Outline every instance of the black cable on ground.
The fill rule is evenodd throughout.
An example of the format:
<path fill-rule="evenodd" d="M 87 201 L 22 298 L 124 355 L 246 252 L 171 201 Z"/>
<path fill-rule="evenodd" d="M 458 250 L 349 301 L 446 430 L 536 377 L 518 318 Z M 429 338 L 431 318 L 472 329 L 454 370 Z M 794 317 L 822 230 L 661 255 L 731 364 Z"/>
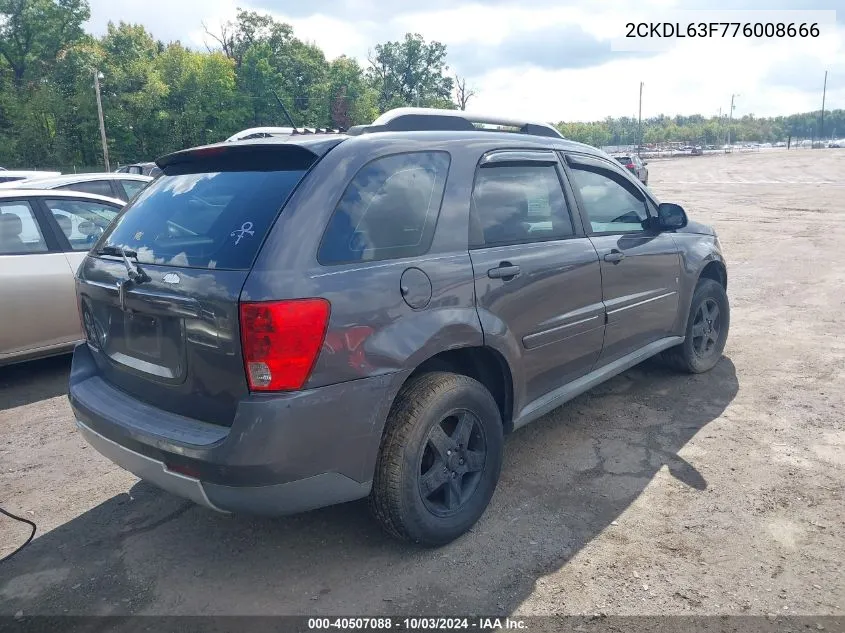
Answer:
<path fill-rule="evenodd" d="M 31 526 L 31 532 L 28 538 L 23 544 L 10 554 L 0 559 L 0 563 L 6 562 L 22 550 L 33 540 L 37 527 L 35 523 L 25 518 L 19 517 L 7 511 L 0 507 L 0 513 L 20 522 L 25 523 Z"/>

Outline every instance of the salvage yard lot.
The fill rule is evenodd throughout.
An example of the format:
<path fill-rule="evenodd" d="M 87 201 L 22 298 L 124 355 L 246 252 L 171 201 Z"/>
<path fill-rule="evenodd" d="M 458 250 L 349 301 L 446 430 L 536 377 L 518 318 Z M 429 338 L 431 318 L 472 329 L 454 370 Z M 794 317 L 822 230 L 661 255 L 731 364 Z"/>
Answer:
<path fill-rule="evenodd" d="M 163 493 L 115 467 L 88 447 L 76 432 L 64 392 L 70 361 L 60 358 L 0 370 L 0 505 L 39 523 L 38 539 L 0 570 L 0 615 L 23 614 L 503 614 L 592 613 L 623 614 L 842 614 L 845 610 L 845 267 L 845 149 L 712 156 L 650 162 L 650 186 L 662 200 L 681 203 L 693 218 L 716 226 L 728 261 L 732 324 L 724 359 L 708 375 L 680 376 L 652 361 L 621 375 L 510 436 L 501 481 L 487 514 L 469 534 L 441 550 L 426 550 L 397 543 L 382 535 L 361 502 L 276 520 L 219 515 Z M 27 529 L 0 516 L 0 556 L 25 540 Z"/>

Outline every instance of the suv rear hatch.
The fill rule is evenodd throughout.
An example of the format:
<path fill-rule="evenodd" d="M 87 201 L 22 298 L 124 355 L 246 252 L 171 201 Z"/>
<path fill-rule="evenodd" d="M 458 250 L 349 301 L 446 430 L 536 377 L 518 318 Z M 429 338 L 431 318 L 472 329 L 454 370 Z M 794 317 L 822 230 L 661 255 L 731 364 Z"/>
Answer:
<path fill-rule="evenodd" d="M 206 147 L 173 154 L 158 161 L 165 173 L 148 187 L 127 207 L 101 238 L 78 270 L 77 290 L 85 334 L 103 378 L 121 390 L 146 403 L 184 416 L 227 426 L 231 425 L 238 402 L 249 393 L 242 356 L 239 326 L 239 294 L 264 239 L 293 190 L 327 147 L 316 153 L 295 144 L 248 144 Z"/>

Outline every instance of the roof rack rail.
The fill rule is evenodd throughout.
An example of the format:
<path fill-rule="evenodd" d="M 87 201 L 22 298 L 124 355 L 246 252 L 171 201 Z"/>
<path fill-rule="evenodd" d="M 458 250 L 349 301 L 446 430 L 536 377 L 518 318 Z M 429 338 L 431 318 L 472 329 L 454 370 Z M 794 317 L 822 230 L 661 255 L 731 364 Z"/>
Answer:
<path fill-rule="evenodd" d="M 338 134 L 343 133 L 343 129 L 321 128 L 293 128 L 291 133 L 292 135 L 315 134 Z"/>
<path fill-rule="evenodd" d="M 564 138 L 557 129 L 549 124 L 494 116 L 487 116 L 456 110 L 405 107 L 390 110 L 381 115 L 371 124 L 350 127 L 346 133 L 352 136 L 383 131 L 439 131 L 443 130 L 460 131 L 475 131 L 488 128 L 479 128 L 479 124 L 498 126 L 511 129 L 492 130 L 559 138 Z"/>

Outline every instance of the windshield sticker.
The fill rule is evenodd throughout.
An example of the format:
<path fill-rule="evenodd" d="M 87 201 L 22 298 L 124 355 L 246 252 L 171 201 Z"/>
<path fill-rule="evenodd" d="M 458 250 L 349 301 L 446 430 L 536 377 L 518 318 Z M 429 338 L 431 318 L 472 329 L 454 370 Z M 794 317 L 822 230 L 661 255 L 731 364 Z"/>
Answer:
<path fill-rule="evenodd" d="M 235 241 L 235 245 L 238 245 L 242 238 L 246 235 L 253 236 L 254 234 L 253 227 L 253 223 L 249 221 L 243 223 L 241 227 L 230 234 L 230 236 L 237 236 Z"/>

